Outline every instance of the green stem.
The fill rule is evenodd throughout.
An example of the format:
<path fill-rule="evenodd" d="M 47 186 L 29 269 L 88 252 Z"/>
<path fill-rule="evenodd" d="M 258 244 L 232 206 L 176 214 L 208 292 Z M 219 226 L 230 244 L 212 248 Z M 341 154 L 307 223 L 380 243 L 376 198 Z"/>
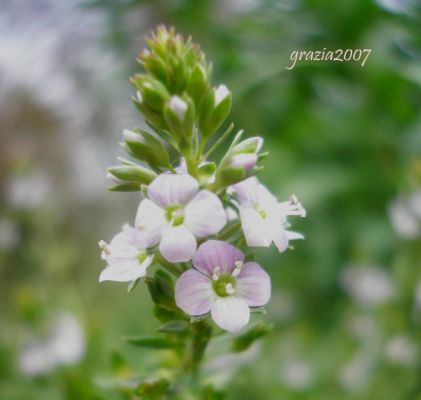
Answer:
<path fill-rule="evenodd" d="M 240 221 L 238 220 L 237 220 L 230 225 L 218 235 L 218 239 L 222 240 L 226 240 L 227 239 L 233 234 L 240 229 L 241 225 Z"/>
<path fill-rule="evenodd" d="M 182 271 L 178 268 L 176 264 L 171 263 L 164 259 L 160 254 L 156 254 L 156 258 L 158 263 L 164 268 L 171 273 L 178 277 L 181 275 Z"/>

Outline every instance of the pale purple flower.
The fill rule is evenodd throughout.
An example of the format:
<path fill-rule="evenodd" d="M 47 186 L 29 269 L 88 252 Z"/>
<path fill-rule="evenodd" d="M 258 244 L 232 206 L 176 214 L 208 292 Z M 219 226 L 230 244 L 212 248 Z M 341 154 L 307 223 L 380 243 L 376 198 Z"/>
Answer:
<path fill-rule="evenodd" d="M 226 214 L 221 202 L 215 194 L 207 190 L 199 190 L 199 184 L 194 178 L 186 174 L 160 174 L 148 187 L 148 198 L 141 201 L 137 213 L 135 225 L 140 231 L 145 233 L 152 246 L 159 244 L 159 251 L 165 259 L 171 262 L 185 262 L 191 259 L 197 248 L 196 238 L 204 238 L 217 233 L 226 223 Z"/>
<path fill-rule="evenodd" d="M 219 327 L 230 332 L 237 332 L 248 323 L 250 315 L 250 307 L 265 305 L 270 300 L 271 290 L 270 277 L 256 262 L 244 262 L 244 254 L 237 248 L 223 241 L 209 240 L 200 245 L 193 258 L 193 264 L 195 268 L 184 272 L 176 282 L 175 291 L 176 304 L 186 313 L 192 316 L 204 315 L 210 311 L 212 318 Z"/>
<path fill-rule="evenodd" d="M 232 186 L 232 188 L 236 194 L 240 204 L 239 209 L 241 222 L 247 245 L 254 247 L 268 247 L 273 241 L 280 252 L 285 251 L 288 247 L 289 240 L 300 239 L 305 238 L 299 233 L 287 230 L 288 226 L 287 217 L 293 215 L 305 216 L 305 210 L 294 195 L 287 201 L 278 203 L 277 199 L 254 177 L 252 177 Z"/>
<path fill-rule="evenodd" d="M 100 240 L 99 245 L 102 249 L 101 258 L 107 262 L 107 267 L 101 272 L 99 280 L 100 282 L 108 280 L 122 282 L 131 282 L 146 275 L 146 271 L 153 261 L 153 255 L 148 253 L 146 249 L 151 246 L 151 243 L 146 235 L 137 230 L 125 224 L 121 232 L 114 236 L 109 245 Z"/>

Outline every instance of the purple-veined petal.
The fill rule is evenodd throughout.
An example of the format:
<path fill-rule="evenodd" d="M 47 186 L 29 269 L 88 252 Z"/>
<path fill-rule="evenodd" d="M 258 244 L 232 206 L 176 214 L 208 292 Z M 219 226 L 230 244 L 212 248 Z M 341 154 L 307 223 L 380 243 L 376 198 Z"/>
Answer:
<path fill-rule="evenodd" d="M 194 267 L 208 276 L 212 276 L 215 268 L 219 266 L 222 273 L 231 273 L 235 268 L 235 261 L 244 261 L 244 254 L 237 248 L 226 242 L 217 240 L 208 240 L 200 245 L 193 258 L 193 263 Z"/>
<path fill-rule="evenodd" d="M 271 294 L 271 283 L 269 275 L 255 262 L 247 262 L 243 267 L 237 278 L 236 290 L 238 295 L 242 297 L 248 306 L 263 306 L 269 301 Z"/>
<path fill-rule="evenodd" d="M 153 255 L 149 255 L 141 264 L 135 259 L 134 259 L 109 265 L 102 271 L 99 278 L 99 282 L 107 281 L 129 282 L 137 279 L 146 275 L 146 271 L 153 259 Z"/>
<path fill-rule="evenodd" d="M 258 202 L 257 193 L 259 183 L 256 177 L 251 177 L 232 186 L 236 193 L 239 201 L 243 205 L 250 206 L 254 206 Z"/>
<path fill-rule="evenodd" d="M 204 237 L 215 234 L 226 224 L 227 219 L 225 211 L 219 198 L 213 193 L 207 190 L 202 190 L 189 202 L 184 211 L 185 216 L 184 223 L 196 237 Z"/>
<path fill-rule="evenodd" d="M 165 216 L 164 210 L 148 199 L 143 199 L 139 205 L 136 216 L 135 221 L 135 227 L 140 230 L 146 235 L 149 247 L 156 245 L 160 241 L 162 234 L 162 230 L 167 224 Z"/>
<path fill-rule="evenodd" d="M 195 238 L 185 225 L 180 225 L 173 227 L 169 227 L 164 230 L 159 249 L 162 255 L 167 261 L 174 262 L 185 262 L 191 260 L 196 250 L 197 244 Z"/>
<path fill-rule="evenodd" d="M 268 223 L 254 208 L 246 206 L 240 206 L 240 216 L 242 228 L 246 239 L 247 245 L 253 247 L 267 247 L 272 243 L 272 238 L 270 226 Z"/>
<path fill-rule="evenodd" d="M 199 187 L 198 183 L 194 178 L 187 174 L 161 174 L 148 186 L 148 197 L 161 207 L 165 207 L 169 205 L 177 205 L 175 204 L 184 205 L 197 193 Z"/>
<path fill-rule="evenodd" d="M 209 279 L 199 272 L 193 269 L 190 269 L 182 274 L 178 279 L 175 286 L 175 300 L 178 307 L 188 314 L 194 316 L 201 315 L 209 312 L 212 303 L 216 297 Z"/>
<path fill-rule="evenodd" d="M 250 314 L 249 308 L 243 299 L 235 296 L 228 296 L 226 297 L 218 297 L 211 306 L 211 315 L 213 320 L 220 328 L 233 333 L 240 330 L 249 322 Z"/>

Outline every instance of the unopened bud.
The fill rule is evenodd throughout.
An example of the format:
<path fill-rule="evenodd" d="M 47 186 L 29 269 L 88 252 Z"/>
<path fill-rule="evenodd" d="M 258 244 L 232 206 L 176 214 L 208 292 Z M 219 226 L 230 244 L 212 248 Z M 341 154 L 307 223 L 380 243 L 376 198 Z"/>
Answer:
<path fill-rule="evenodd" d="M 176 114 L 178 118 L 181 122 L 184 121 L 188 106 L 187 105 L 179 96 L 172 96 L 170 100 L 169 105 L 170 109 Z"/>
<path fill-rule="evenodd" d="M 230 91 L 228 89 L 225 85 L 221 84 L 214 90 L 214 93 L 215 107 L 219 105 L 226 97 L 230 95 Z"/>

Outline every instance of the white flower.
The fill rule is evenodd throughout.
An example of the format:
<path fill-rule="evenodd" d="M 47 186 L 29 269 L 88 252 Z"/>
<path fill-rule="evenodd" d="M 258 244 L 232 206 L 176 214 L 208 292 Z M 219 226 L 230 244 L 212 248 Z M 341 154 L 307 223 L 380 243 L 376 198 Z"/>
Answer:
<path fill-rule="evenodd" d="M 70 365 L 75 363 L 81 359 L 85 351 L 85 339 L 83 331 L 79 323 L 73 315 L 62 313 L 51 324 L 49 333 L 45 339 L 41 340 L 33 340 L 24 346 L 19 356 L 19 366 L 21 371 L 26 375 L 31 376 L 43 374 L 51 371 L 61 365 Z"/>
<path fill-rule="evenodd" d="M 344 270 L 341 276 L 341 282 L 343 287 L 350 296 L 361 306 L 376 306 L 391 300 L 395 294 L 395 287 L 389 274 L 383 269 L 379 267 L 364 267 L 350 266 Z"/>
<path fill-rule="evenodd" d="M 393 200 L 390 204 L 388 209 L 391 222 L 397 234 L 406 239 L 413 239 L 419 237 L 421 230 L 421 190 L 417 190 L 407 197 L 401 196 Z"/>
<path fill-rule="evenodd" d="M 110 244 L 106 244 L 103 240 L 98 243 L 102 250 L 101 256 L 107 263 L 107 267 L 101 272 L 99 280 L 100 282 L 108 280 L 122 282 L 130 282 L 146 275 L 146 271 L 153 260 L 153 255 L 148 254 L 146 248 L 150 247 L 150 243 L 146 235 L 135 229 L 125 224 L 121 232 L 114 236 Z"/>
<path fill-rule="evenodd" d="M 237 195 L 240 204 L 239 208 L 242 227 L 246 240 L 248 246 L 255 247 L 268 247 L 273 241 L 280 252 L 287 250 L 289 240 L 300 239 L 304 238 L 300 233 L 285 230 L 290 226 L 287 222 L 287 217 L 291 215 L 298 215 L 305 218 L 305 210 L 298 201 L 295 196 L 291 196 L 289 201 L 279 203 L 276 199 L 255 177 L 251 177 L 237 184 L 233 185 L 233 189 Z"/>
<path fill-rule="evenodd" d="M 188 261 L 192 258 L 197 246 L 196 238 L 203 238 L 217 233 L 226 223 L 226 214 L 221 202 L 215 194 L 207 190 L 199 190 L 198 182 L 188 174 L 160 174 L 148 187 L 148 199 L 141 200 L 136 217 L 135 226 L 146 235 L 152 246 L 159 244 L 159 249 L 163 257 L 170 262 L 183 262 Z"/>

